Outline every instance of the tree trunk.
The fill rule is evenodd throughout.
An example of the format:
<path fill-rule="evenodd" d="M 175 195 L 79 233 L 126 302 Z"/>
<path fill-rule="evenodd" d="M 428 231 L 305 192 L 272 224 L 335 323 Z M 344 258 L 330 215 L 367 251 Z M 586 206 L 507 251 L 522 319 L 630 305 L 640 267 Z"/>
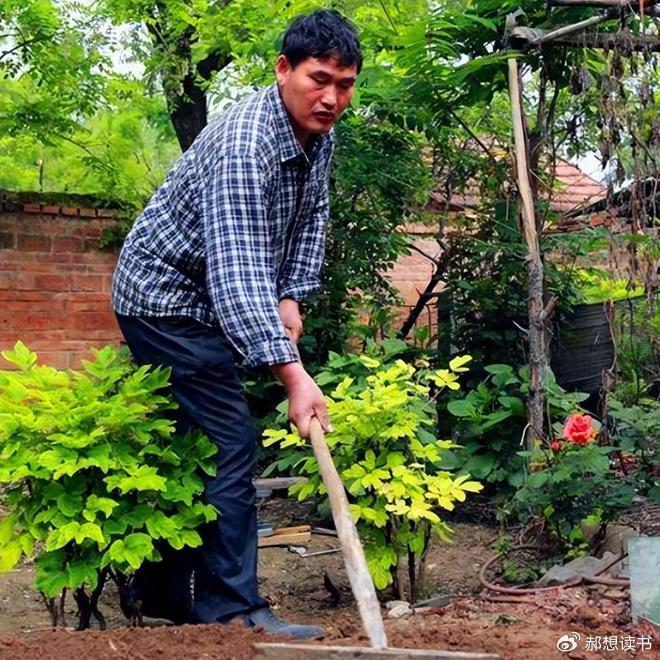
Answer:
<path fill-rule="evenodd" d="M 226 66 L 231 60 L 231 55 L 218 52 L 213 52 L 195 65 L 192 61 L 192 46 L 196 39 L 194 28 L 190 27 L 178 33 L 173 32 L 169 26 L 167 10 L 164 5 L 157 3 L 151 14 L 152 21 L 146 23 L 154 48 L 163 58 L 160 73 L 168 110 L 178 141 L 183 152 L 189 148 L 208 122 L 207 94 L 205 87 L 215 73 Z"/>
<path fill-rule="evenodd" d="M 528 399 L 528 422 L 526 440 L 527 449 L 531 449 L 534 439 L 543 439 L 543 417 L 545 389 L 544 384 L 544 377 L 548 367 L 546 348 L 543 297 L 543 267 L 536 224 L 533 195 L 529 179 L 528 151 L 524 129 L 518 68 L 517 61 L 513 56 L 508 59 L 509 67 L 509 88 L 514 130 L 516 174 L 521 209 L 523 233 L 527 246 L 527 254 L 526 263 L 528 279 L 528 333 L 530 380 Z"/>

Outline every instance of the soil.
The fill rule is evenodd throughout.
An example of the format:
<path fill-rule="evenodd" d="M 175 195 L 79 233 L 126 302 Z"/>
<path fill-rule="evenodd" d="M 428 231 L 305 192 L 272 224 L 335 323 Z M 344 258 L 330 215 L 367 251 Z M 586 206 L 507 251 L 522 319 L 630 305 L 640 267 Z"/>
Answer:
<path fill-rule="evenodd" d="M 484 595 L 478 576 L 479 569 L 492 554 L 490 546 L 498 536 L 498 529 L 481 523 L 454 522 L 452 526 L 455 532 L 453 544 L 433 544 L 428 560 L 426 596 L 442 595 L 439 605 L 422 609 L 410 616 L 385 621 L 390 646 L 498 653 L 503 659 L 548 660 L 555 658 L 660 659 L 660 631 L 646 624 L 631 625 L 627 594 L 600 586 L 551 591 L 524 598 L 523 602 L 493 602 Z M 34 569 L 27 563 L 11 573 L 0 577 L 0 660 L 61 660 L 82 657 L 95 659 L 166 660 L 216 658 L 223 656 L 223 660 L 252 658 L 254 641 L 275 641 L 260 632 L 233 625 L 129 627 L 117 606 L 117 592 L 109 586 L 99 605 L 109 624 L 106 631 L 51 630 L 44 604 L 32 588 Z M 262 591 L 279 615 L 296 621 L 325 624 L 328 634 L 322 644 L 367 646 L 339 553 L 303 558 L 280 546 L 260 550 L 259 578 Z M 308 506 L 274 498 L 263 504 L 259 518 L 283 525 L 317 522 Z M 588 637 L 627 637 L 652 639 L 652 650 L 586 652 L 584 643 Z M 559 637 L 572 632 L 581 634 L 582 645 L 568 654 L 556 650 Z M 308 552 L 339 547 L 336 537 L 313 535 Z M 75 606 L 71 600 L 67 612 L 69 622 L 75 621 Z M 337 589 L 339 603 L 333 595 L 329 582 Z"/>

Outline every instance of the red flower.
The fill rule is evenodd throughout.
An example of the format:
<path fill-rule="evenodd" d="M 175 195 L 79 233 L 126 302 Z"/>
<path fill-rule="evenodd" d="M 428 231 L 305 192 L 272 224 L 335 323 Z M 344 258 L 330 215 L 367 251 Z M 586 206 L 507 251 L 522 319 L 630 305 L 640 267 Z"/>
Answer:
<path fill-rule="evenodd" d="M 556 439 L 552 443 L 551 441 L 550 447 L 553 452 L 555 452 L 559 451 L 561 447 L 560 442 L 560 441 Z"/>
<path fill-rule="evenodd" d="M 588 415 L 584 415 L 580 413 L 575 413 L 568 418 L 564 427 L 563 434 L 563 438 L 577 444 L 585 445 L 596 436 L 597 431 L 594 425 L 594 420 Z"/>

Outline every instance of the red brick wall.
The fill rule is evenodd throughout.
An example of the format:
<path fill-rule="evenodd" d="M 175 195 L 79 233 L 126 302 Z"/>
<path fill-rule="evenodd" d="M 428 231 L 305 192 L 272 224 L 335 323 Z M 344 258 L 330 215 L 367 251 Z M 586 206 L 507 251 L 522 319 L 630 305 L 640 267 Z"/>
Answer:
<path fill-rule="evenodd" d="M 112 212 L 83 206 L 62 206 L 53 204 L 25 203 L 0 198 L 0 350 L 11 348 L 19 339 L 39 354 L 40 362 L 62 368 L 79 366 L 81 358 L 91 358 L 90 348 L 119 343 L 121 336 L 110 306 L 111 277 L 116 261 L 116 254 L 99 250 L 98 243 L 102 231 L 116 222 Z M 0 357 L 0 368 L 6 368 L 9 364 Z"/>
<path fill-rule="evenodd" d="M 38 194 L 21 201 L 0 191 L 0 350 L 11 348 L 19 339 L 39 355 L 40 362 L 62 368 L 77 368 L 81 359 L 91 357 L 90 348 L 119 343 L 121 336 L 110 306 L 110 288 L 116 257 L 115 253 L 99 250 L 98 243 L 102 231 L 116 222 L 113 212 L 95 208 L 88 199 L 76 204 L 70 199 L 66 205 L 38 202 Z M 423 291 L 432 274 L 433 266 L 426 257 L 414 251 L 410 255 L 402 257 L 387 275 L 400 292 L 405 304 L 398 312 L 401 323 L 418 300 L 418 291 Z M 434 257 L 439 246 L 433 239 L 434 229 L 420 224 L 405 228 L 414 236 L 415 245 Z M 433 300 L 418 321 L 417 326 L 430 325 L 435 332 L 437 314 Z M 9 364 L 0 357 L 0 368 L 7 368 Z"/>
<path fill-rule="evenodd" d="M 397 324 L 401 324 L 418 301 L 420 293 L 424 291 L 433 273 L 434 266 L 431 260 L 416 250 L 412 250 L 410 254 L 401 256 L 387 275 L 388 279 L 399 291 L 404 303 L 402 307 L 397 310 Z M 439 244 L 434 238 L 437 232 L 434 227 L 421 224 L 413 224 L 403 228 L 413 238 L 413 244 L 431 257 L 436 257 L 439 252 Z M 437 299 L 433 298 L 427 305 L 425 310 L 418 318 L 415 327 L 430 327 L 432 335 L 437 331 Z M 442 282 L 436 285 L 435 291 L 440 292 L 444 286 Z"/>

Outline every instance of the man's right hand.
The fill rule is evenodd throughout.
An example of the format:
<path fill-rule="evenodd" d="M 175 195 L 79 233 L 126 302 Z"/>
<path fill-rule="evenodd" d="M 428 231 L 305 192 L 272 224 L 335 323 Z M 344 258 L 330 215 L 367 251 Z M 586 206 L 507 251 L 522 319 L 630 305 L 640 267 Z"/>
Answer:
<path fill-rule="evenodd" d="M 317 416 L 326 434 L 332 431 L 325 401 L 321 390 L 299 362 L 292 362 L 291 363 L 271 365 L 270 368 L 273 373 L 282 383 L 286 389 L 289 402 L 289 420 L 296 425 L 302 438 L 309 438 L 309 428 L 312 417 Z"/>

